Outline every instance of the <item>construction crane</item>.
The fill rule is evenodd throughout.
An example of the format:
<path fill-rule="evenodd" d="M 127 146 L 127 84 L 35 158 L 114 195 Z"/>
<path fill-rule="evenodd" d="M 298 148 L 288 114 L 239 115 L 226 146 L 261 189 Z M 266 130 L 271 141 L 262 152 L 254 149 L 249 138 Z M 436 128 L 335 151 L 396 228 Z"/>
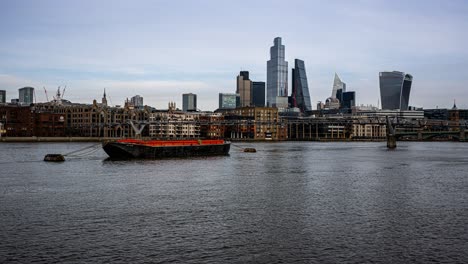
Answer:
<path fill-rule="evenodd" d="M 64 98 L 64 96 L 67 85 L 65 85 L 62 91 L 62 98 Z"/>
<path fill-rule="evenodd" d="M 57 101 L 57 100 L 60 96 L 60 87 L 59 85 L 56 93 L 56 96 L 53 96 L 53 100 L 56 101 Z"/>
<path fill-rule="evenodd" d="M 45 92 L 47 102 L 49 102 L 48 94 L 46 89 L 44 86 L 43 88 Z"/>

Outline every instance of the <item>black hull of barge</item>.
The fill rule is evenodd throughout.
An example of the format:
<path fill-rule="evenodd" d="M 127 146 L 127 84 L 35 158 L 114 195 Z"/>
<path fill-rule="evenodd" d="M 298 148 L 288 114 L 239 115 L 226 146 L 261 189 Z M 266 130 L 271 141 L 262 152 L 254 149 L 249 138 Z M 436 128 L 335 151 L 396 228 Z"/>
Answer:
<path fill-rule="evenodd" d="M 214 156 L 221 155 L 228 155 L 230 148 L 230 143 L 215 145 L 203 145 L 181 146 L 149 146 L 114 142 L 104 143 L 103 146 L 104 151 L 108 154 L 111 159 L 158 159 L 180 157 Z"/>

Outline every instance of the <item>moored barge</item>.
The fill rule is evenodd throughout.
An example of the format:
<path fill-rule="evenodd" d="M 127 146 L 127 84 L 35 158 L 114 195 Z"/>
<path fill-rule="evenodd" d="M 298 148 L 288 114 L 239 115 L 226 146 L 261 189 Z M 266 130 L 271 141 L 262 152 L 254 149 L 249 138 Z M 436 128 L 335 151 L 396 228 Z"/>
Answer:
<path fill-rule="evenodd" d="M 107 142 L 103 143 L 103 150 L 113 159 L 157 159 L 175 157 L 211 156 L 220 155 L 228 155 L 230 148 L 230 143 L 222 139 L 199 139 L 171 140 L 151 140 L 129 139 L 122 139 L 114 142 Z"/>

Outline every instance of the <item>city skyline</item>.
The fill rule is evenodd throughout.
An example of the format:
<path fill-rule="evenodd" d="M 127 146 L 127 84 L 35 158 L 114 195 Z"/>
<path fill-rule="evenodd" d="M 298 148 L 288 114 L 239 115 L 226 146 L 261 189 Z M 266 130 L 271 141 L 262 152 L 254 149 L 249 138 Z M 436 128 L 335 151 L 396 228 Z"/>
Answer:
<path fill-rule="evenodd" d="M 73 102 L 88 103 L 101 97 L 103 87 L 107 90 L 108 99 L 112 105 L 122 104 L 126 98 L 138 94 L 145 98 L 145 104 L 165 109 L 170 100 L 182 106 L 180 94 L 197 93 L 199 109 L 212 110 L 217 108 L 218 93 L 232 93 L 236 87 L 236 79 L 231 77 L 244 69 L 249 70 L 252 80 L 266 81 L 266 64 L 272 39 L 280 36 L 287 47 L 286 62 L 299 58 L 307 62 L 308 83 L 313 105 L 328 98 L 335 71 L 347 82 L 347 89 L 357 92 L 357 104 L 376 104 L 380 98 L 378 72 L 396 70 L 410 73 L 416 78 L 412 88 L 410 105 L 424 108 L 451 107 L 455 98 L 459 108 L 468 108 L 464 84 L 467 80 L 464 73 L 468 70 L 467 35 L 464 30 L 468 25 L 465 18 L 468 4 L 463 1 L 442 2 L 438 1 L 337 1 L 322 3 L 315 1 L 296 1 L 288 6 L 279 1 L 249 3 L 249 13 L 241 20 L 230 11 L 241 3 L 228 3 L 221 5 L 213 1 L 204 1 L 195 4 L 189 1 L 159 2 L 146 1 L 128 2 L 103 2 L 82 1 L 78 2 L 42 1 L 5 1 L 0 4 L 0 31 L 3 40 L 0 46 L 0 90 L 6 90 L 8 100 L 17 97 L 19 87 L 35 86 L 38 101 L 45 101 L 44 85 L 50 93 L 60 85 L 67 85 L 67 99 Z M 246 33 L 250 36 L 249 41 L 238 42 Z M 275 22 L 275 18 L 284 16 L 282 23 Z"/>

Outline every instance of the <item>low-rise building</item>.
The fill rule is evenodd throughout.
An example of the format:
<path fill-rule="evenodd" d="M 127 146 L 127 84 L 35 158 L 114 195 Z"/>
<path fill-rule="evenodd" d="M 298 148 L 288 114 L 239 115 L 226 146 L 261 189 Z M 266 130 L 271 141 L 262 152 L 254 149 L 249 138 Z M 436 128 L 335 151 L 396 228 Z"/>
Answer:
<path fill-rule="evenodd" d="M 12 105 L 5 105 L 0 107 L 0 121 L 3 125 L 5 131 L 4 136 L 9 137 L 30 137 L 35 135 L 34 126 L 35 128 L 35 116 L 33 111 L 30 106 Z"/>
<path fill-rule="evenodd" d="M 282 125 L 279 120 L 278 108 L 270 107 L 241 107 L 226 113 L 225 118 L 226 121 L 233 121 L 231 125 L 227 122 L 225 134 L 225 137 L 237 139 L 273 140 L 285 140 L 287 137 L 287 130 L 286 126 Z"/>
<path fill-rule="evenodd" d="M 385 124 L 374 122 L 376 123 L 370 122 L 354 122 L 352 126 L 352 138 L 355 139 L 378 140 L 385 139 L 386 135 L 387 129 Z"/>
<path fill-rule="evenodd" d="M 152 138 L 196 138 L 200 137 L 200 126 L 197 121 L 199 115 L 195 113 L 190 113 L 170 111 L 157 111 L 159 112 L 149 113 L 149 136 Z"/>

